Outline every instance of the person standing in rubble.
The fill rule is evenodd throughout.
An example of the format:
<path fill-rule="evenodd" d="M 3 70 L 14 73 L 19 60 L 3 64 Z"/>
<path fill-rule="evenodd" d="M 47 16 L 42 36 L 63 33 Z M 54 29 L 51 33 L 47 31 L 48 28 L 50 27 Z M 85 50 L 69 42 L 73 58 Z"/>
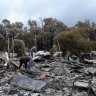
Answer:
<path fill-rule="evenodd" d="M 29 67 L 32 67 L 34 56 L 35 58 L 36 47 L 34 45 L 29 51 L 29 57 L 30 55 L 32 59 L 28 62 Z"/>
<path fill-rule="evenodd" d="M 36 47 L 34 46 L 29 50 L 29 54 L 33 59 L 35 57 L 34 54 L 36 51 Z"/>

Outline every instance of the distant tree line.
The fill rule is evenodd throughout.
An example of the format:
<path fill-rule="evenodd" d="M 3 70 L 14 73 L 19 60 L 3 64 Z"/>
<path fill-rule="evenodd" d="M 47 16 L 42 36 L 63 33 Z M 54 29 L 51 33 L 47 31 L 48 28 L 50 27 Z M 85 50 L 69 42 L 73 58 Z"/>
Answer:
<path fill-rule="evenodd" d="M 10 47 L 9 45 L 10 52 L 12 52 L 13 44 L 12 38 L 14 41 L 14 51 L 18 53 L 18 55 L 21 55 L 30 48 L 34 45 L 37 47 L 37 50 L 44 50 L 52 52 L 52 53 L 56 51 L 61 51 L 59 50 L 63 51 L 64 55 L 68 52 L 72 53 L 70 54 L 75 54 L 77 55 L 81 53 L 79 52 L 89 52 L 94 49 L 96 49 L 96 42 L 95 44 L 96 38 L 96 26 L 95 22 L 91 22 L 88 20 L 83 21 L 85 22 L 80 21 L 76 22 L 78 23 L 72 27 L 68 27 L 68 26 L 64 24 L 65 23 L 61 21 L 53 18 L 44 18 L 43 20 L 41 17 L 38 24 L 38 21 L 29 19 L 28 21 L 28 25 L 26 28 L 23 23 L 18 21 L 13 23 L 6 19 L 2 20 L 1 24 L 0 25 L 0 33 L 4 38 L 5 39 L 0 39 L 0 50 L 6 50 L 8 51 L 7 47 L 8 45 L 8 39 L 9 37 Z M 59 46 L 58 44 L 59 42 Z M 59 49 L 60 46 L 60 50 Z"/>

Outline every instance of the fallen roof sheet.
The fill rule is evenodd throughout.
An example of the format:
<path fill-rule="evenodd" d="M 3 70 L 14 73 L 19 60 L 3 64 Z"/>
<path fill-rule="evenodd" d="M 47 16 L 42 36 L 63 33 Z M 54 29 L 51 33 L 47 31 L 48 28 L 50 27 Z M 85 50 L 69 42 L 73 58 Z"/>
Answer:
<path fill-rule="evenodd" d="M 38 91 L 43 88 L 46 84 L 47 83 L 41 80 L 35 80 L 30 78 L 26 76 L 21 74 L 22 73 L 17 73 L 14 77 L 11 83 L 12 84 L 20 87 L 25 89 Z"/>

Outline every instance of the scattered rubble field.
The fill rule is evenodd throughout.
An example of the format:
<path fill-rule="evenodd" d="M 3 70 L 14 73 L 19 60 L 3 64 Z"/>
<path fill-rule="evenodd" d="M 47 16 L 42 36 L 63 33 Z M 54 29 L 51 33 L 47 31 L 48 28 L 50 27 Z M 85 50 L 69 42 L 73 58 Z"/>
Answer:
<path fill-rule="evenodd" d="M 88 64 L 73 62 L 63 59 L 62 61 L 61 58 L 57 60 L 47 60 L 40 62 L 35 62 L 34 66 L 31 67 L 33 68 L 28 68 L 26 71 L 23 67 L 20 71 L 17 71 L 17 69 L 16 65 L 12 64 L 12 62 L 9 63 L 9 67 L 0 66 L 0 96 L 96 96 L 96 65 L 94 64 Z"/>

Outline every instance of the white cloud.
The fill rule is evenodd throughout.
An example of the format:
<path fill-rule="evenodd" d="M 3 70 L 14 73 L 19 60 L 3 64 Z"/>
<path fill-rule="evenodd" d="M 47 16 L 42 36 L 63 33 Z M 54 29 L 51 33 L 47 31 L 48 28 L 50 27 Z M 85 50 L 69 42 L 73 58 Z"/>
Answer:
<path fill-rule="evenodd" d="M 6 18 L 7 19 L 11 20 L 11 22 L 20 21 L 24 22 L 24 23 L 26 22 L 27 24 L 27 21 L 29 18 L 34 19 L 38 19 L 39 17 L 43 18 L 47 17 L 51 17 L 56 18 L 62 20 L 67 24 L 70 25 L 74 24 L 79 20 L 89 19 L 92 20 L 96 20 L 96 12 L 95 14 L 96 6 L 96 0 L 0 0 L 0 21 Z"/>
<path fill-rule="evenodd" d="M 13 22 L 18 21 L 25 21 L 23 20 L 27 18 L 24 17 L 24 14 L 19 14 L 16 12 L 12 12 L 11 10 L 11 12 L 7 17 L 7 19 Z"/>

